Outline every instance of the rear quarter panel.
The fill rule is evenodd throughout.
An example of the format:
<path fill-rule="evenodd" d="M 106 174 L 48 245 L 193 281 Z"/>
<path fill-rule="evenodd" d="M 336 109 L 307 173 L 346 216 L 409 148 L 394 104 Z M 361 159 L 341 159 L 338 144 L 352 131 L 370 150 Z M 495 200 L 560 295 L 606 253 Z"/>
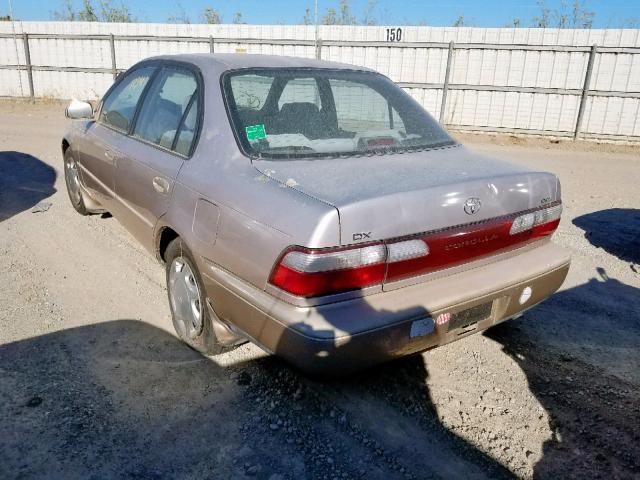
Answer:
<path fill-rule="evenodd" d="M 194 253 L 204 261 L 218 265 L 239 277 L 261 288 L 265 287 L 273 265 L 283 250 L 290 245 L 295 244 L 321 247 L 339 244 L 339 223 L 336 209 L 267 178 L 263 179 L 257 171 L 252 171 L 249 163 L 247 173 L 253 173 L 253 178 L 238 172 L 215 175 L 216 163 L 214 159 L 201 161 L 199 166 L 189 161 L 183 168 L 175 187 L 171 207 L 156 228 L 157 233 L 165 226 L 171 226 L 187 243 Z M 204 177 L 196 172 L 205 166 L 209 171 L 204 182 L 195 179 Z M 206 213 L 202 214 L 204 205 Z"/>

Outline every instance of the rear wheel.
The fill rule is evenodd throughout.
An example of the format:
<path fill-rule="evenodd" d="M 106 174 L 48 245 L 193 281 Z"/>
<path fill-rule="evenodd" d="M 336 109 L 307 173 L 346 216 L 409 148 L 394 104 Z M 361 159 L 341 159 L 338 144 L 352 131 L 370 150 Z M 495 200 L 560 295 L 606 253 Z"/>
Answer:
<path fill-rule="evenodd" d="M 65 181 L 70 201 L 75 210 L 82 215 L 87 215 L 90 213 L 85 206 L 82 194 L 78 166 L 70 148 L 68 148 L 64 155 L 64 167 Z"/>
<path fill-rule="evenodd" d="M 168 246 L 165 254 L 167 290 L 174 328 L 181 339 L 193 348 L 205 354 L 219 354 L 230 348 L 220 343 L 216 335 L 213 322 L 220 322 L 217 318 L 212 319 L 210 310 L 206 305 L 206 299 L 203 284 L 192 255 L 180 238 L 176 238 Z"/>

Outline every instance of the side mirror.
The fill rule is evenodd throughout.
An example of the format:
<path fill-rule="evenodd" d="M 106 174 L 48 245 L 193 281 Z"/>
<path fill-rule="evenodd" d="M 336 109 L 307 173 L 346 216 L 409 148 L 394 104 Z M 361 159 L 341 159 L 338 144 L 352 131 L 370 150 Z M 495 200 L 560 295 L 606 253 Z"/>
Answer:
<path fill-rule="evenodd" d="M 93 108 L 91 104 L 87 102 L 80 101 L 76 99 L 73 99 L 65 110 L 65 116 L 70 119 L 89 119 L 93 118 Z"/>

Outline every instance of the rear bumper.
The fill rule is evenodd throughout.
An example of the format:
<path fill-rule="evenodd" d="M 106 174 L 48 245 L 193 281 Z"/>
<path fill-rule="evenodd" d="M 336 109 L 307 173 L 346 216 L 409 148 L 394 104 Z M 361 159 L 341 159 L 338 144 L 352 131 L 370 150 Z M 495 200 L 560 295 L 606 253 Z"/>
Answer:
<path fill-rule="evenodd" d="M 567 251 L 546 240 L 541 245 L 517 255 L 462 272 L 394 290 L 329 304 L 303 307 L 292 305 L 246 283 L 210 264 L 204 266 L 203 276 L 208 296 L 213 298 L 216 312 L 221 319 L 241 330 L 255 342 L 305 371 L 324 373 L 345 373 L 387 360 L 436 347 L 484 330 L 493 325 L 514 317 L 548 297 L 561 286 L 569 270 L 570 258 Z M 451 314 L 454 319 L 458 313 L 482 305 L 486 307 L 477 322 L 467 326 L 461 321 L 456 328 L 452 321 L 437 325 L 435 320 L 442 314 Z M 522 292 L 528 286 L 531 290 L 531 296 L 521 303 Z"/>

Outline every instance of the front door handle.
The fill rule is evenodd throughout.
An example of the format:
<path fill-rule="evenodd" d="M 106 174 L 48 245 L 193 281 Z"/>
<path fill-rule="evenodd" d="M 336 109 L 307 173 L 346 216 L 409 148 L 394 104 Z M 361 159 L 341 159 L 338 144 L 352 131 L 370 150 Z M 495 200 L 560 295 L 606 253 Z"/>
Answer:
<path fill-rule="evenodd" d="M 155 177 L 154 177 L 152 182 L 153 186 L 154 189 L 158 192 L 162 194 L 166 194 L 168 191 L 170 186 L 168 180 L 162 177 L 158 176 L 157 176 Z"/>

